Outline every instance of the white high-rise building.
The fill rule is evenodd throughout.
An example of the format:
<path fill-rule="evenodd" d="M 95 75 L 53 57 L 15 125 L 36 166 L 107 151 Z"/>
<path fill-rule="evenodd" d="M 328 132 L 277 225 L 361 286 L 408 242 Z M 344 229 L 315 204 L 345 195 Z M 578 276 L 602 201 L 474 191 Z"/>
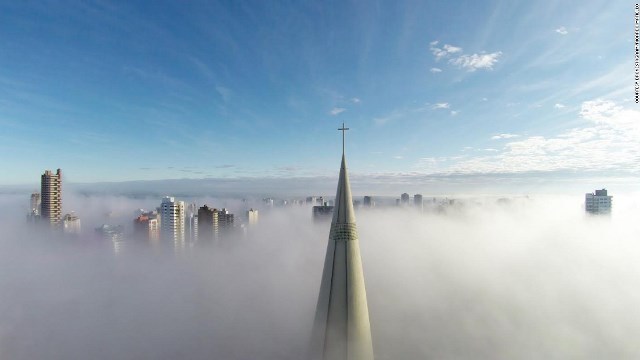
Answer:
<path fill-rule="evenodd" d="M 597 190 L 593 193 L 587 193 L 585 197 L 585 208 L 586 212 L 593 214 L 611 214 L 612 196 L 608 196 L 606 188 L 601 190 Z"/>
<path fill-rule="evenodd" d="M 167 197 L 169 196 L 163 198 L 160 209 L 161 223 L 161 235 L 164 240 L 184 241 L 185 237 L 185 205 L 184 201 L 175 201 L 174 197 Z"/>
<path fill-rule="evenodd" d="M 259 216 L 258 210 L 252 209 L 251 209 L 246 212 L 247 217 L 247 221 L 249 226 L 255 226 L 258 222 L 258 214 Z"/>

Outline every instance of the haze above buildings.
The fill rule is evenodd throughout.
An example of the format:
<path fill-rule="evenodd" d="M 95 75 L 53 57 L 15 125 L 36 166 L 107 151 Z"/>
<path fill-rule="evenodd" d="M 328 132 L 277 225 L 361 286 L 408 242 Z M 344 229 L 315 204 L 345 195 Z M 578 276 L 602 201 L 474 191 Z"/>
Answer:
<path fill-rule="evenodd" d="M 566 184 L 582 183 L 571 192 L 637 182 L 638 111 L 629 100 L 633 97 L 633 8 L 624 2 L 593 1 L 497 3 L 401 2 L 273 5 L 255 1 L 239 4 L 118 3 L 100 2 L 61 6 L 55 3 L 9 2 L 0 5 L 0 37 L 4 50 L 0 62 L 0 125 L 0 152 L 21 155 L 4 157 L 0 185 L 28 183 L 45 168 L 62 167 L 69 184 L 192 178 L 183 188 L 241 185 L 240 192 L 265 184 L 283 190 L 310 187 L 316 193 L 331 193 L 321 185 L 335 183 L 334 159 L 339 156 L 338 141 L 325 130 L 344 121 L 355 130 L 351 136 L 352 181 L 363 192 L 396 195 L 397 184 L 405 184 L 401 191 L 427 193 L 425 185 L 441 193 L 496 192 L 506 188 L 513 193 L 562 189 Z M 315 181 L 318 176 L 332 176 L 334 181 Z"/>

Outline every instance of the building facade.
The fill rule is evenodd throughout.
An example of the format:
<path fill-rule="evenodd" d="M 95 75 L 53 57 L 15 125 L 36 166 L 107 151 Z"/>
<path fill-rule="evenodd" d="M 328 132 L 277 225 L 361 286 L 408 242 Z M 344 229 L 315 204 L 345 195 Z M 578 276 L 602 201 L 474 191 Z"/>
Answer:
<path fill-rule="evenodd" d="M 206 204 L 198 209 L 198 238 L 200 242 L 211 242 L 215 241 L 218 237 L 218 213 L 217 209 L 209 208 Z"/>
<path fill-rule="evenodd" d="M 259 215 L 258 210 L 252 209 L 251 209 L 246 212 L 247 220 L 247 222 L 249 226 L 253 226 L 257 225 L 258 221 L 258 217 Z"/>
<path fill-rule="evenodd" d="M 414 200 L 414 206 L 420 210 L 424 209 L 423 208 L 423 196 L 420 194 L 415 194 L 413 198 Z"/>
<path fill-rule="evenodd" d="M 47 169 L 41 177 L 41 208 L 40 215 L 42 220 L 48 223 L 53 227 L 56 227 L 60 225 L 62 218 L 62 176 L 61 169 L 57 169 L 55 174 L 51 171 Z"/>
<path fill-rule="evenodd" d="M 183 242 L 185 238 L 185 205 L 183 201 L 175 201 L 174 197 L 167 197 L 169 196 L 163 198 L 160 208 L 161 226 L 161 237 L 165 240 L 181 241 Z"/>
<path fill-rule="evenodd" d="M 232 214 L 225 208 L 223 208 L 218 211 L 218 218 L 219 230 L 220 234 L 229 234 L 232 230 L 234 226 L 234 214 Z"/>
<path fill-rule="evenodd" d="M 71 212 L 70 214 L 66 214 L 63 219 L 63 231 L 65 234 L 80 235 L 81 231 L 81 225 L 80 218 Z"/>
<path fill-rule="evenodd" d="M 606 189 L 600 189 L 602 190 L 597 190 L 593 193 L 587 193 L 585 196 L 585 209 L 587 213 L 594 214 L 610 214 L 612 205 L 612 196 L 609 196 Z"/>
<path fill-rule="evenodd" d="M 33 193 L 31 194 L 30 203 L 30 214 L 37 216 L 39 216 L 41 211 L 41 197 L 40 193 Z"/>
<path fill-rule="evenodd" d="M 408 193 L 402 193 L 401 196 L 400 200 L 402 205 L 408 205 L 410 197 Z"/>
<path fill-rule="evenodd" d="M 148 241 L 155 241 L 159 240 L 160 236 L 160 220 L 157 212 L 153 211 L 154 212 L 144 212 L 140 215 L 133 221 L 134 231 L 134 235 L 136 239 Z"/>
<path fill-rule="evenodd" d="M 366 207 L 373 207 L 375 206 L 375 202 L 374 202 L 372 197 L 370 196 L 364 196 L 363 201 L 363 206 Z"/>

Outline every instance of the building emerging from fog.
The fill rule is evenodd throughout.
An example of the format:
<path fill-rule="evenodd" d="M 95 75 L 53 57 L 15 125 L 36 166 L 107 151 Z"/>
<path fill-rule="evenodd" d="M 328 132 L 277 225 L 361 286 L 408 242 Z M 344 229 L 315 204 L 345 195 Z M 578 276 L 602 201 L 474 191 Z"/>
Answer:
<path fill-rule="evenodd" d="M 160 230 L 158 213 L 154 211 L 144 212 L 140 215 L 133 221 L 134 235 L 137 239 L 148 241 L 155 241 L 159 240 Z"/>
<path fill-rule="evenodd" d="M 221 208 L 223 209 L 218 210 L 218 224 L 220 233 L 224 236 L 229 235 L 232 231 L 234 227 L 234 214 L 230 213 L 226 208 Z"/>
<path fill-rule="evenodd" d="M 253 226 L 257 225 L 258 221 L 258 217 L 259 215 L 258 210 L 254 209 L 251 209 L 246 212 L 247 220 L 247 222 L 249 226 Z"/>
<path fill-rule="evenodd" d="M 217 209 L 210 208 L 206 205 L 199 208 L 198 213 L 199 241 L 207 243 L 211 243 L 218 238 L 218 213 Z"/>
<path fill-rule="evenodd" d="M 343 153 L 335 205 L 320 288 L 315 317 L 310 354 L 312 359 L 337 360 L 373 360 L 373 352 L 368 309 L 364 278 L 359 246 L 359 242 L 345 157 Z"/>
<path fill-rule="evenodd" d="M 41 197 L 40 193 L 33 193 L 31 194 L 30 205 L 30 212 L 32 215 L 39 216 L 41 211 Z"/>
<path fill-rule="evenodd" d="M 585 197 L 585 209 L 587 213 L 594 214 L 611 214 L 612 196 L 608 196 L 606 188 L 601 190 L 597 190 L 593 193 L 587 193 Z"/>
<path fill-rule="evenodd" d="M 80 218 L 77 216 L 72 212 L 73 213 L 67 214 L 65 215 L 63 219 L 63 231 L 65 234 L 80 235 L 81 231 L 81 225 Z"/>
<path fill-rule="evenodd" d="M 417 209 L 422 210 L 423 208 L 423 196 L 420 194 L 415 194 L 413 198 L 414 200 L 414 205 Z"/>
<path fill-rule="evenodd" d="M 29 212 L 27 215 L 27 222 L 30 223 L 38 223 L 40 219 L 41 207 L 41 198 L 40 193 L 32 193 L 30 199 L 30 207 Z"/>
<path fill-rule="evenodd" d="M 167 197 L 169 196 L 163 198 L 160 209 L 161 222 L 161 237 L 166 240 L 171 240 L 183 242 L 185 238 L 185 205 L 183 201 L 175 201 L 174 197 Z"/>
<path fill-rule="evenodd" d="M 322 221 L 326 220 L 331 219 L 334 211 L 334 206 L 328 205 L 326 203 L 323 205 L 312 206 L 312 214 L 314 221 Z"/>
<path fill-rule="evenodd" d="M 41 177 L 41 210 L 40 215 L 43 221 L 48 222 L 52 227 L 56 227 L 60 225 L 62 217 L 61 213 L 62 211 L 62 191 L 61 187 L 62 179 L 61 169 L 57 169 L 55 174 L 51 171 L 47 169 Z"/>

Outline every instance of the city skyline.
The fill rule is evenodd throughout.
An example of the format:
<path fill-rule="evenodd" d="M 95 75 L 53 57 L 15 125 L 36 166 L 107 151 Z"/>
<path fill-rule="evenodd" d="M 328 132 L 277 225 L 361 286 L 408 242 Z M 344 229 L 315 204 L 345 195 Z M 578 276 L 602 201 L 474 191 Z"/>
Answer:
<path fill-rule="evenodd" d="M 630 185 L 638 180 L 639 113 L 633 101 L 633 8 L 631 4 L 602 2 L 549 4 L 489 2 L 478 3 L 434 4 L 416 2 L 270 6 L 257 2 L 232 5 L 208 4 L 181 5 L 148 3 L 130 4 L 86 3 L 64 8 L 49 4 L 3 4 L 0 21 L 6 53 L 0 60 L 1 106 L 0 123 L 5 129 L 0 145 L 5 153 L 18 150 L 22 156 L 7 159 L 0 186 L 33 183 L 34 174 L 53 166 L 65 169 L 65 184 L 169 179 L 262 181 L 271 179 L 310 182 L 317 176 L 334 176 L 331 159 L 339 154 L 339 140 L 329 130 L 344 122 L 352 129 L 347 150 L 353 165 L 352 180 L 374 188 L 377 182 L 409 184 L 406 191 L 416 192 L 415 183 L 442 184 L 442 192 L 466 191 L 495 185 L 528 184 L 561 187 L 579 178 L 581 188 L 599 188 L 613 182 Z M 460 184 L 451 189 L 451 178 Z"/>

